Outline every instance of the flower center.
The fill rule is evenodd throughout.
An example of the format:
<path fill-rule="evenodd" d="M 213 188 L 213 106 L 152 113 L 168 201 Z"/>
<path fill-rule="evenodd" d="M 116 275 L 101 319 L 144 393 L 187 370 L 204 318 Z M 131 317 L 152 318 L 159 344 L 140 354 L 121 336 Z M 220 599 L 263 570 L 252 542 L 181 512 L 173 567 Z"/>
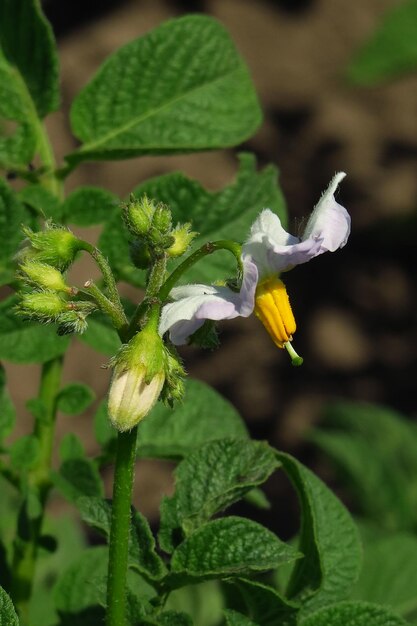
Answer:
<path fill-rule="evenodd" d="M 279 278 L 272 277 L 259 284 L 256 291 L 255 302 L 255 314 L 261 321 L 274 342 L 280 348 L 284 348 L 286 343 L 292 340 L 292 336 L 296 329 L 296 323 L 294 318 L 286 289 L 284 284 Z"/>

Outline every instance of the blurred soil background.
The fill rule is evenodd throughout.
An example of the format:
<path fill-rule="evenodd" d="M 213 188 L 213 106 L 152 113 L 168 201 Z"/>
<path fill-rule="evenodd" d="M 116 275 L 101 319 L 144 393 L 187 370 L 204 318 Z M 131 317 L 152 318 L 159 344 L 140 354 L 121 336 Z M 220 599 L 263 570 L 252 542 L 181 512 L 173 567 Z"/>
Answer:
<path fill-rule="evenodd" d="M 298 325 L 294 345 L 305 360 L 303 368 L 292 368 L 286 353 L 276 349 L 255 317 L 228 322 L 221 326 L 222 347 L 213 353 L 189 348 L 182 351 L 189 374 L 213 385 L 239 408 L 255 438 L 267 439 L 271 444 L 292 453 L 331 480 L 325 465 L 304 439 L 309 427 L 318 420 L 322 407 L 333 398 L 382 403 L 415 418 L 416 354 L 416 295 L 415 274 L 417 187 L 417 72 L 369 89 L 348 85 L 344 70 L 359 46 L 372 34 L 385 11 L 401 3 L 397 0 L 275 0 L 207 0 L 203 1 L 149 0 L 78 2 L 44 1 L 44 8 L 55 29 L 61 53 L 64 112 L 51 116 L 48 125 L 59 158 L 76 147 L 69 131 L 68 112 L 73 97 L 113 50 L 171 17 L 201 11 L 222 20 L 249 66 L 266 116 L 258 133 L 241 148 L 255 152 L 260 168 L 271 162 L 279 166 L 281 183 L 288 205 L 291 233 L 299 230 L 300 221 L 309 213 L 336 170 L 348 172 L 337 199 L 350 210 L 353 225 L 351 238 L 343 251 L 328 254 L 287 274 L 286 282 Z M 67 192 L 80 184 L 102 185 L 124 198 L 143 179 L 179 169 L 214 191 L 231 182 L 237 170 L 236 152 L 229 150 L 187 156 L 147 158 L 82 165 L 68 180 Z M 137 477 L 136 505 L 155 522 L 161 494 L 171 489 L 171 465 L 142 461 Z M 90 384 L 100 400 L 106 393 L 110 372 L 99 368 L 105 359 L 78 342 L 73 342 L 64 377 Z M 14 398 L 25 415 L 24 400 L 36 394 L 39 368 L 12 366 L 8 368 Z M 60 416 L 59 433 L 74 430 L 82 436 L 90 453 L 95 449 L 91 419 Z M 281 509 L 288 489 L 275 479 L 268 484 L 269 495 Z M 292 521 L 280 521 L 277 529 L 288 535 Z M 91 267 L 86 265 L 79 270 L 81 278 L 90 278 Z M 82 233 L 92 241 L 98 234 L 94 229 Z M 21 433 L 31 426 L 29 421 L 20 425 Z M 274 524 L 264 516 L 263 523 Z"/>

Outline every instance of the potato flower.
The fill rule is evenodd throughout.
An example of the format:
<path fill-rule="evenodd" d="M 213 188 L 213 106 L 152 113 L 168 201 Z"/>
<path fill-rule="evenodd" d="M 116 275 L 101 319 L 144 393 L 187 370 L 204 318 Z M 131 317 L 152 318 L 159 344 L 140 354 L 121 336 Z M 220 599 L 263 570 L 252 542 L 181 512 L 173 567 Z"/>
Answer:
<path fill-rule="evenodd" d="M 295 366 L 301 364 L 302 360 L 292 348 L 291 343 L 296 325 L 285 286 L 279 275 L 326 252 L 333 252 L 345 245 L 350 233 L 350 217 L 345 208 L 336 202 L 334 195 L 339 184 L 346 174 L 340 171 L 333 178 L 311 214 L 301 239 L 286 232 L 278 216 L 269 209 L 264 209 L 252 225 L 247 241 L 242 246 L 243 277 L 241 287 L 237 292 L 226 286 L 209 286 L 202 284 L 192 284 L 173 288 L 170 294 L 171 302 L 163 307 L 159 328 L 160 335 L 168 332 L 173 345 L 181 345 L 208 320 L 216 321 L 238 317 L 249 317 L 254 311 L 278 347 L 287 349 Z"/>

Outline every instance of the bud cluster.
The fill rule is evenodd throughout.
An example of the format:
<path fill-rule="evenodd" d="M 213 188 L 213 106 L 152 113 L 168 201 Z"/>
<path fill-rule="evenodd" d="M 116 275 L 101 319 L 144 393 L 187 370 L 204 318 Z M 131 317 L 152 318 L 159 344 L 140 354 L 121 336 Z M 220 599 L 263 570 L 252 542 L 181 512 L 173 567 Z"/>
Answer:
<path fill-rule="evenodd" d="M 76 255 L 81 248 L 81 242 L 72 232 L 65 228 L 57 226 L 49 222 L 43 231 L 35 232 L 28 228 L 23 228 L 27 238 L 22 249 L 18 255 L 18 275 L 23 287 L 20 294 L 20 300 L 17 306 L 17 312 L 27 318 L 36 320 L 43 323 L 58 323 L 58 334 L 81 333 L 87 328 L 86 318 L 96 307 L 92 302 L 75 299 L 77 293 L 77 289 L 68 285 L 65 278 L 65 272 L 73 262 Z"/>
<path fill-rule="evenodd" d="M 131 195 L 129 202 L 122 206 L 124 222 L 133 239 L 130 246 L 132 261 L 138 267 L 144 269 L 148 268 L 154 258 L 164 254 L 170 257 L 178 257 L 186 252 L 197 233 L 191 231 L 191 225 L 187 223 L 183 225 L 177 224 L 173 229 L 171 211 L 165 204 L 156 204 L 145 195 L 138 199 Z"/>

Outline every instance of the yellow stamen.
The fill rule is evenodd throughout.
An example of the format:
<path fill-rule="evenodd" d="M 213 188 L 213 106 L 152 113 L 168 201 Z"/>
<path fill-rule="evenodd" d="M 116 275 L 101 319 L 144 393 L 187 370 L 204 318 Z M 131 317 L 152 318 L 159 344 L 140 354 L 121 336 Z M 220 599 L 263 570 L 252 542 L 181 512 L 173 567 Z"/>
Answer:
<path fill-rule="evenodd" d="M 280 348 L 284 348 L 286 343 L 290 342 L 296 329 L 296 323 L 292 311 L 287 292 L 284 283 L 276 277 L 272 277 L 259 284 L 256 291 L 255 304 L 255 313 L 261 321 L 274 342 Z"/>

